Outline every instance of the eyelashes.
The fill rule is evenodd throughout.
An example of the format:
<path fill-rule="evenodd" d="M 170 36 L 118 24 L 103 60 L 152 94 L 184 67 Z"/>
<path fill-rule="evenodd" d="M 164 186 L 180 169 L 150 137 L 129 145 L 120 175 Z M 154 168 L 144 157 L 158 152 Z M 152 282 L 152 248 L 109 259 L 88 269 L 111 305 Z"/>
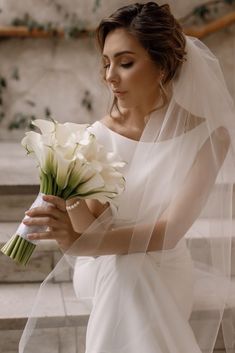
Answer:
<path fill-rule="evenodd" d="M 122 67 L 127 68 L 132 67 L 133 66 L 133 62 L 129 62 L 131 63 L 121 64 Z"/>
<path fill-rule="evenodd" d="M 119 65 L 124 68 L 128 68 L 132 67 L 134 63 L 132 62 L 130 62 L 128 63 Z M 108 64 L 106 65 L 104 65 L 103 68 L 106 69 L 111 65 Z"/>

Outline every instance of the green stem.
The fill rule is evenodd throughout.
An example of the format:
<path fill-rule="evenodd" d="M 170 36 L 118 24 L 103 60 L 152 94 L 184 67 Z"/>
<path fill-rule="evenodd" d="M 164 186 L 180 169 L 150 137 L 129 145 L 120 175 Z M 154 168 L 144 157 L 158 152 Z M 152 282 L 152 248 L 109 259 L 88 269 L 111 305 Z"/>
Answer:
<path fill-rule="evenodd" d="M 2 247 L 1 252 L 8 256 L 18 263 L 21 264 L 26 265 L 28 262 L 36 246 L 36 245 L 30 242 L 22 237 L 18 235 L 15 235 L 10 238 L 10 240 Z"/>

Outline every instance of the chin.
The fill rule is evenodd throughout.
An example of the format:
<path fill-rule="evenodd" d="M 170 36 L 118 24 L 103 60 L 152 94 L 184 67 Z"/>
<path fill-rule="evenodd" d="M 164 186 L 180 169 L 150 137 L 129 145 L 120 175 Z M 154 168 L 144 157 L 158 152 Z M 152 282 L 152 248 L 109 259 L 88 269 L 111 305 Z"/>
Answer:
<path fill-rule="evenodd" d="M 123 100 L 118 100 L 118 106 L 121 108 L 126 109 L 130 109 L 134 107 L 135 106 L 132 102 L 128 101 L 130 102 Z"/>

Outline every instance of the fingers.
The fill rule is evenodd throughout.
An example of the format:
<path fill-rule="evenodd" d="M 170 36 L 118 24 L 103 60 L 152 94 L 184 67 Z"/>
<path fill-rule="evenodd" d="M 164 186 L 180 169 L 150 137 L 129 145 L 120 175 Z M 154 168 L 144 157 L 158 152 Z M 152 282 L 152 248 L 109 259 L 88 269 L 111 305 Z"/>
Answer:
<path fill-rule="evenodd" d="M 55 233 L 51 231 L 49 232 L 33 233 L 27 235 L 27 238 L 30 240 L 35 240 L 52 239 L 56 239 Z"/>
<path fill-rule="evenodd" d="M 53 206 L 49 206 L 45 207 L 36 207 L 32 208 L 24 213 L 29 217 L 44 216 L 51 216 L 55 218 L 56 219 L 61 219 L 63 215 L 60 210 Z"/>
<path fill-rule="evenodd" d="M 67 251 L 78 238 L 80 234 L 73 232 L 71 229 L 68 233 L 68 230 L 64 230 L 60 229 L 57 230 L 53 228 L 49 231 L 40 232 L 36 233 L 31 233 L 27 235 L 27 239 L 32 240 L 56 240 L 58 245 L 62 251 Z"/>
<path fill-rule="evenodd" d="M 64 224 L 52 218 L 48 217 L 43 217 L 37 218 L 39 217 L 33 217 L 35 218 L 30 218 L 23 220 L 23 223 L 28 226 L 35 226 L 33 225 L 42 226 L 46 226 L 58 229 L 62 229 L 64 228 Z"/>
<path fill-rule="evenodd" d="M 43 200 L 51 203 L 55 206 L 60 210 L 64 212 L 66 212 L 66 207 L 65 207 L 66 205 L 65 200 L 64 200 L 61 198 L 57 196 L 51 195 L 43 195 Z"/>
<path fill-rule="evenodd" d="M 69 248 L 78 237 L 77 233 L 76 236 L 72 233 L 71 234 L 64 231 L 55 231 L 51 230 L 53 231 L 40 232 L 36 233 L 31 233 L 27 235 L 27 239 L 32 240 L 56 240 L 61 249 L 65 249 Z"/>

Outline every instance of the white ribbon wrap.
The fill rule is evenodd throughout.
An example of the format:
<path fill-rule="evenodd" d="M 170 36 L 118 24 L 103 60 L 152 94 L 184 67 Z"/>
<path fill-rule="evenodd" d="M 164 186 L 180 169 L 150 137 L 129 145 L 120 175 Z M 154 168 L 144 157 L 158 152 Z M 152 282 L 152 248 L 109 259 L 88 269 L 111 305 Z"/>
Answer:
<path fill-rule="evenodd" d="M 47 226 L 36 226 L 38 225 L 29 226 L 25 225 L 22 221 L 16 232 L 16 234 L 20 236 L 30 242 L 36 245 L 40 241 L 36 240 L 29 240 L 27 237 L 27 235 L 33 233 L 44 232 L 47 228 Z M 46 207 L 52 204 L 48 202 L 43 200 L 44 193 L 39 192 L 36 199 L 30 207 L 30 209 L 37 207 Z M 25 220 L 31 217 L 26 215 L 24 218 L 24 220 Z"/>

